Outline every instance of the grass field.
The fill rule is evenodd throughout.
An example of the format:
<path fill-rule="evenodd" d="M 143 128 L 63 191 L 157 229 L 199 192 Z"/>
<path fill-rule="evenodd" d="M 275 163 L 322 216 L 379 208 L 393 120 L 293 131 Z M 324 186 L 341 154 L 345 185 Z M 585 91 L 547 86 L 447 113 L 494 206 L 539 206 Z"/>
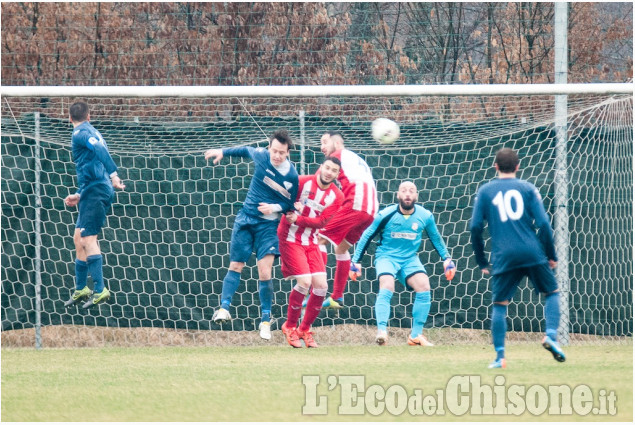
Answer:
<path fill-rule="evenodd" d="M 426 349 L 404 346 L 321 347 L 315 350 L 268 347 L 49 349 L 38 351 L 27 349 L 2 349 L 2 421 L 9 421 L 382 421 L 510 421 L 633 421 L 633 348 L 629 345 L 583 346 L 567 347 L 567 362 L 558 364 L 540 345 L 519 344 L 507 348 L 508 367 L 505 371 L 485 369 L 494 354 L 489 346 L 442 346 Z M 468 391 L 459 394 L 449 385 L 468 375 L 493 391 L 505 391 L 504 405 L 511 406 L 510 386 L 521 385 L 526 387 L 526 406 L 538 406 L 539 395 L 550 385 L 588 386 L 593 394 L 593 405 L 601 407 L 599 394 L 616 395 L 616 415 L 571 414 L 557 415 L 546 413 L 536 416 L 515 402 L 511 414 L 480 415 L 473 409 L 477 401 L 470 401 L 470 410 L 464 415 L 448 406 L 462 399 L 470 400 Z M 431 417 L 418 417 L 422 410 L 388 411 L 389 397 L 382 412 L 382 397 L 367 391 L 353 401 L 342 385 L 328 385 L 362 378 L 365 390 L 377 383 L 389 394 L 399 385 L 410 395 L 420 388 L 423 395 L 437 398 L 436 390 L 445 390 L 444 409 Z M 338 414 L 339 407 L 350 405 L 367 407 L 363 415 Z M 304 405 L 308 408 L 326 408 L 327 415 L 303 415 Z M 313 385 L 303 384 L 303 376 L 320 376 L 320 385 Z"/>

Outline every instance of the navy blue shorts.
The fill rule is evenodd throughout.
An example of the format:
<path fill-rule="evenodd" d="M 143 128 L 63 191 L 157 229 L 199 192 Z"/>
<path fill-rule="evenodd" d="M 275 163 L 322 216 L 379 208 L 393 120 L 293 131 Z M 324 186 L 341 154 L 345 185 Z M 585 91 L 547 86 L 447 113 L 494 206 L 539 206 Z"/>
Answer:
<path fill-rule="evenodd" d="M 492 276 L 492 286 L 493 302 L 511 301 L 522 279 L 526 277 L 531 281 L 536 291 L 540 293 L 550 293 L 556 291 L 558 288 L 554 273 L 547 263 L 521 268 L 520 268 Z"/>
<path fill-rule="evenodd" d="M 251 256 L 252 252 L 256 251 L 257 260 L 261 260 L 265 255 L 272 254 L 279 256 L 279 249 L 277 231 L 279 220 L 269 220 L 254 218 L 244 214 L 241 210 L 238 214 L 234 223 L 231 239 L 230 254 L 230 261 L 246 263 Z"/>
<path fill-rule="evenodd" d="M 109 213 L 114 196 L 114 191 L 109 185 L 99 184 L 94 186 L 89 187 L 82 192 L 78 206 L 79 214 L 76 225 L 76 228 L 80 229 L 80 233 L 82 237 L 98 235 L 105 223 L 107 214 Z"/>

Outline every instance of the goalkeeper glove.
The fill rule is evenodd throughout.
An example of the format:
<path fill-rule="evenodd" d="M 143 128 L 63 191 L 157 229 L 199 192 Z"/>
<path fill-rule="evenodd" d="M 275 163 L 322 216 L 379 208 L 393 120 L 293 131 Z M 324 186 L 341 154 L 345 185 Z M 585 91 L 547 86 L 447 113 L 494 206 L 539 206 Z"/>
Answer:
<path fill-rule="evenodd" d="M 357 281 L 357 278 L 361 276 L 361 264 L 359 263 L 351 263 L 349 274 L 349 278 L 354 281 Z"/>
<path fill-rule="evenodd" d="M 451 258 L 447 258 L 444 262 L 444 270 L 445 276 L 448 281 L 450 281 L 454 278 L 456 270 L 456 266 L 454 262 L 453 262 Z"/>

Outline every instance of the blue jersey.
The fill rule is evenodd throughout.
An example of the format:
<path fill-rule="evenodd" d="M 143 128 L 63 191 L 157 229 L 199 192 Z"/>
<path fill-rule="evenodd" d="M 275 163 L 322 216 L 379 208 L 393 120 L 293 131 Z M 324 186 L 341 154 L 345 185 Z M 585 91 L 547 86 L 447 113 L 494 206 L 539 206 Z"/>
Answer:
<path fill-rule="evenodd" d="M 294 166 L 289 162 L 289 170 L 284 176 L 271 164 L 269 151 L 264 148 L 240 147 L 223 149 L 223 156 L 234 156 L 247 158 L 251 158 L 255 164 L 255 171 L 249 187 L 247 195 L 242 208 L 242 212 L 252 217 L 280 220 L 280 213 L 273 217 L 264 217 L 258 209 L 260 203 L 277 204 L 281 206 L 281 212 L 285 212 L 294 210 L 294 204 L 298 190 L 298 175 Z"/>
<path fill-rule="evenodd" d="M 86 121 L 74 128 L 72 135 L 72 152 L 78 179 L 78 187 L 77 194 L 81 195 L 82 192 L 93 185 L 100 184 L 108 185 L 111 191 L 114 191 L 110 177 L 117 171 L 117 167 L 110 155 L 105 141 L 101 134 L 87 121 Z"/>
<path fill-rule="evenodd" d="M 377 214 L 372 224 L 364 231 L 356 247 L 352 262 L 358 263 L 372 240 L 375 236 L 380 235 L 380 240 L 375 253 L 376 258 L 387 257 L 401 260 L 418 255 L 422 241 L 422 232 L 425 231 L 442 259 L 450 257 L 445 244 L 438 230 L 432 213 L 420 205 L 416 205 L 412 215 L 404 215 L 400 210 L 399 205 L 395 204 L 385 208 Z"/>
<path fill-rule="evenodd" d="M 473 250 L 479 267 L 485 268 L 489 265 L 484 252 L 483 228 L 487 221 L 492 247 L 492 275 L 523 267 L 528 267 L 548 262 L 549 259 L 557 262 L 553 240 L 553 233 L 538 190 L 532 183 L 514 178 L 498 178 L 484 185 L 478 190 L 470 226 Z"/>

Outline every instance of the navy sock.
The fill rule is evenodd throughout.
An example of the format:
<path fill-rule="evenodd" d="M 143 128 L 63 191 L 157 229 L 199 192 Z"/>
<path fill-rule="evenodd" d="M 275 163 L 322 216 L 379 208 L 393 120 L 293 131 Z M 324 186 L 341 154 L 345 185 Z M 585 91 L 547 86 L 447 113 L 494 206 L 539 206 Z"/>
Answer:
<path fill-rule="evenodd" d="M 545 307 L 544 307 L 546 326 L 546 335 L 555 341 L 557 341 L 557 330 L 559 326 L 560 319 L 559 296 L 559 292 L 555 292 L 547 295 L 545 301 Z"/>
<path fill-rule="evenodd" d="M 508 306 L 494 303 L 492 308 L 491 327 L 493 343 L 495 349 L 497 353 L 497 360 L 505 357 L 505 339 L 507 327 L 506 317 L 507 319 L 507 307 Z"/>
<path fill-rule="evenodd" d="M 259 281 L 259 293 L 261 305 L 261 309 L 262 319 L 263 322 L 270 322 L 271 313 L 273 298 L 273 287 L 272 280 L 270 279 L 268 280 L 263 280 Z"/>
<path fill-rule="evenodd" d="M 80 290 L 86 287 L 87 283 L 88 268 L 87 263 L 88 262 L 77 259 L 75 261 L 75 286 L 76 290 Z"/>
<path fill-rule="evenodd" d="M 88 256 L 86 261 L 87 265 L 88 271 L 92 278 L 94 283 L 94 290 L 93 288 L 95 294 L 100 293 L 104 290 L 103 267 L 103 259 L 101 253 L 100 254 Z"/>
<path fill-rule="evenodd" d="M 233 296 L 237 290 L 240 283 L 240 273 L 235 271 L 229 270 L 225 277 L 223 281 L 221 299 L 221 307 L 225 309 L 225 310 L 229 310 L 231 302 Z"/>

